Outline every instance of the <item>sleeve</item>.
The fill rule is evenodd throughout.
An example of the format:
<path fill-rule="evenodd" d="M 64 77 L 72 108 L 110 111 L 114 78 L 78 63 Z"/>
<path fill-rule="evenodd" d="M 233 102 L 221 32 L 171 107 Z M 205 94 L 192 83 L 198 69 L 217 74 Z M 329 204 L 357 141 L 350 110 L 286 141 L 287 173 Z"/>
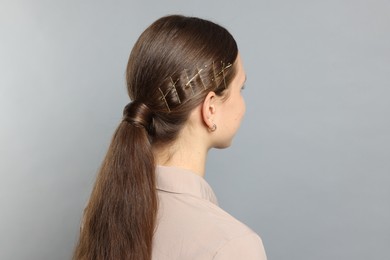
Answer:
<path fill-rule="evenodd" d="M 216 260 L 265 260 L 267 259 L 266 256 L 262 241 L 258 235 L 254 233 L 251 233 L 231 240 L 229 241 L 217 251 L 213 259 Z"/>

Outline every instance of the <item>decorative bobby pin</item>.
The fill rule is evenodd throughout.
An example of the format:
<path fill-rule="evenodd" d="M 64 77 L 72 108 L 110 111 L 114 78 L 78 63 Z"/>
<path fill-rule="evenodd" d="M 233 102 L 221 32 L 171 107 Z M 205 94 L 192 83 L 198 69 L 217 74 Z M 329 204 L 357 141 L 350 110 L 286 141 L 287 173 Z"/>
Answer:
<path fill-rule="evenodd" d="M 187 69 L 184 69 L 184 74 L 187 81 L 186 81 L 184 85 L 178 84 L 180 77 L 175 82 L 172 77 L 172 76 L 168 78 L 169 82 L 169 88 L 165 91 L 159 88 L 161 95 L 161 100 L 163 100 L 167 108 L 168 112 L 171 112 L 171 107 L 167 98 L 172 92 L 174 98 L 178 104 L 182 104 L 184 100 L 180 96 L 178 92 L 178 87 L 181 93 L 186 92 L 182 90 L 190 88 L 192 96 L 196 95 L 193 84 L 196 79 L 198 78 L 203 89 L 206 91 L 207 87 L 200 73 L 204 71 L 211 65 L 204 65 L 203 68 L 196 68 L 196 73 L 190 77 Z M 221 69 L 217 72 L 215 61 L 211 64 L 213 76 L 212 75 L 211 81 L 216 81 L 218 77 L 222 76 L 222 80 L 225 89 L 227 88 L 225 76 L 225 71 L 233 66 L 230 62 L 226 64 L 221 61 Z"/>

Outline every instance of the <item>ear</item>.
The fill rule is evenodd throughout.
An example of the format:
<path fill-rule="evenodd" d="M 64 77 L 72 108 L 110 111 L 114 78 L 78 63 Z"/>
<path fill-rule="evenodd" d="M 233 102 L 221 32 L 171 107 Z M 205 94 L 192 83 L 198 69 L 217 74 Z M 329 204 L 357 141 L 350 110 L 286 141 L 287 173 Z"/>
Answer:
<path fill-rule="evenodd" d="M 217 97 L 215 93 L 216 92 L 210 91 L 212 92 L 209 92 L 204 101 L 202 107 L 202 118 L 205 125 L 210 129 L 213 127 L 214 123 L 214 121 L 213 121 L 216 111 L 216 104 Z"/>

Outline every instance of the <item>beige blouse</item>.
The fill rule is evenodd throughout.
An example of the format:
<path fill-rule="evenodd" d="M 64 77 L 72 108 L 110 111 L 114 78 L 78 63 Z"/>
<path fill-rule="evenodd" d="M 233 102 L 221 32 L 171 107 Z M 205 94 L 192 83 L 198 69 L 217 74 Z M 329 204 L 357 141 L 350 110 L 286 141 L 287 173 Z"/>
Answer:
<path fill-rule="evenodd" d="M 208 259 L 223 260 L 231 260 L 235 259 L 244 260 L 267 260 L 262 242 L 259 236 L 246 226 L 218 207 L 215 195 L 208 183 L 201 177 L 187 170 L 181 168 L 158 166 L 156 170 L 156 175 L 159 203 L 159 210 L 157 220 L 157 225 L 153 243 L 153 260 L 173 260 L 177 259 L 184 260 L 204 260 Z"/>

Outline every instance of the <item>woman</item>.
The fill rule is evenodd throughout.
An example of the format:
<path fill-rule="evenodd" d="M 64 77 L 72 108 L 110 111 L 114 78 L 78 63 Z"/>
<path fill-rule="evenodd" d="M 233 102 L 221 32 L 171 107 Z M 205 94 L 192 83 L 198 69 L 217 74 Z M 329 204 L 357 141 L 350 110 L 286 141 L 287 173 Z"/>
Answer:
<path fill-rule="evenodd" d="M 191 17 L 167 16 L 156 21 L 141 34 L 130 55 L 126 73 L 128 93 L 132 101 L 125 107 L 123 119 L 116 131 L 99 173 L 85 212 L 79 240 L 73 259 L 258 259 L 266 259 L 261 239 L 251 230 L 218 207 L 214 193 L 204 179 L 206 158 L 209 148 L 224 148 L 229 146 L 245 112 L 245 106 L 241 91 L 246 77 L 235 41 L 227 30 L 209 21 Z"/>

